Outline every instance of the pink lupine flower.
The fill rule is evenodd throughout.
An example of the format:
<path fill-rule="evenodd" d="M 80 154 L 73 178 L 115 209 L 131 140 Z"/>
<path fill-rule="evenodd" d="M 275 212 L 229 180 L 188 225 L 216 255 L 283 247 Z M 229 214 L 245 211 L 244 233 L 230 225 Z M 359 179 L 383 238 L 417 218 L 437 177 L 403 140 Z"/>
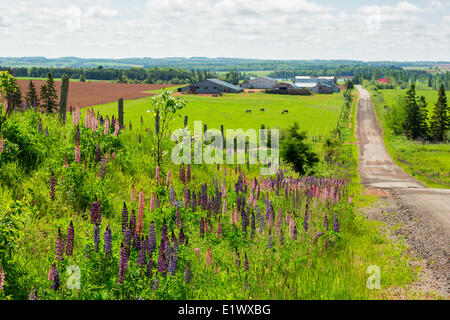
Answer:
<path fill-rule="evenodd" d="M 169 188 L 171 175 L 171 171 L 170 170 L 167 172 L 166 183 L 166 188 Z"/>
<path fill-rule="evenodd" d="M 114 159 L 116 159 L 116 153 L 114 152 L 112 152 L 111 157 Z"/>
<path fill-rule="evenodd" d="M 109 127 L 110 121 L 108 115 L 107 115 L 104 122 L 104 129 L 103 134 L 106 135 L 109 133 Z"/>
<path fill-rule="evenodd" d="M 141 189 L 139 193 L 139 204 L 138 215 L 137 228 L 137 233 L 140 234 L 142 233 L 143 228 L 144 210 L 144 193 L 142 189 Z"/>
<path fill-rule="evenodd" d="M 80 148 L 79 144 L 76 144 L 75 147 L 75 161 L 76 163 L 80 163 Z"/>
<path fill-rule="evenodd" d="M 54 274 L 53 264 L 52 264 L 48 274 L 48 279 L 49 281 L 53 281 L 53 272 Z"/>
<path fill-rule="evenodd" d="M 118 121 L 115 122 L 115 127 L 114 136 L 117 136 L 119 132 L 120 128 L 120 125 Z"/>
<path fill-rule="evenodd" d="M 349 204 L 352 204 L 353 197 L 351 196 L 349 196 Z"/>
<path fill-rule="evenodd" d="M 4 151 L 4 142 L 3 138 L 0 137 L 0 153 L 3 153 Z"/>
<path fill-rule="evenodd" d="M 212 250 L 210 245 L 208 249 L 207 248 L 206 257 L 206 266 L 209 267 L 212 263 Z"/>

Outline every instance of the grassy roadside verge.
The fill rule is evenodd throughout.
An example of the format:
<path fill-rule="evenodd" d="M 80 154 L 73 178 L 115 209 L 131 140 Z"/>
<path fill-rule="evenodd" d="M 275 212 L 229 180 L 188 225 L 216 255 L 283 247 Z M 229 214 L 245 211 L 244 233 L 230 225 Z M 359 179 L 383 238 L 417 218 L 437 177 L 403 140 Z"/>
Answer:
<path fill-rule="evenodd" d="M 427 186 L 433 188 L 450 188 L 450 163 L 448 160 L 450 157 L 450 144 L 435 144 L 427 143 L 427 144 L 409 140 L 406 137 L 393 135 L 390 131 L 385 120 L 386 108 L 387 103 L 382 92 L 369 90 L 374 107 L 375 113 L 383 131 L 383 139 L 387 149 L 393 160 L 409 174 L 413 176 Z"/>

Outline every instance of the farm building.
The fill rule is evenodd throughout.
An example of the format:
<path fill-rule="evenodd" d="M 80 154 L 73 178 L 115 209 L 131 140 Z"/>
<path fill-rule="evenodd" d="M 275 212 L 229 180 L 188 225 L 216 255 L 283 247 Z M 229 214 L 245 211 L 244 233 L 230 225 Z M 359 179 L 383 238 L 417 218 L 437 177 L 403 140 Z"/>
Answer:
<path fill-rule="evenodd" d="M 306 89 L 310 90 L 314 93 L 326 93 L 339 92 L 339 88 L 336 84 L 336 77 L 330 76 L 317 77 L 303 76 L 295 76 L 295 86 L 302 89 Z"/>
<path fill-rule="evenodd" d="M 256 89 L 270 89 L 274 87 L 276 85 L 277 81 L 269 77 L 263 76 L 255 78 L 254 78 L 241 84 L 241 87 L 245 88 Z"/>
<path fill-rule="evenodd" d="M 297 88 L 294 83 L 290 82 L 279 82 L 272 88 L 275 89 L 279 89 L 284 90 L 291 89 L 295 89 Z"/>
<path fill-rule="evenodd" d="M 378 78 L 379 84 L 387 84 L 388 83 L 388 79 L 384 78 L 380 78 L 379 80 Z"/>
<path fill-rule="evenodd" d="M 241 88 L 221 80 L 214 78 L 210 78 L 188 86 L 184 87 L 178 89 L 178 92 L 202 93 L 212 94 L 223 93 L 238 93 L 244 90 Z"/>

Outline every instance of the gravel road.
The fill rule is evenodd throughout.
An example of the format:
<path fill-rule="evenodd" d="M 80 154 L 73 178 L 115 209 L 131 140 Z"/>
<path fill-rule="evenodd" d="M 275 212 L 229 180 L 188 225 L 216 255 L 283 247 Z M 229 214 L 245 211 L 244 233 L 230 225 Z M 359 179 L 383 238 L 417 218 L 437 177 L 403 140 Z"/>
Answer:
<path fill-rule="evenodd" d="M 420 182 L 403 171 L 403 169 L 396 165 L 390 156 L 385 147 L 382 135 L 382 130 L 375 115 L 369 92 L 357 85 L 359 93 L 359 101 L 357 109 L 357 121 L 356 132 L 359 148 L 359 157 L 358 170 L 363 184 L 370 190 L 379 191 L 387 202 L 387 209 L 369 210 L 368 215 L 371 218 L 384 221 L 391 226 L 400 224 L 400 228 L 395 231 L 396 235 L 401 235 L 405 237 L 405 241 L 413 252 L 425 260 L 427 267 L 431 269 L 432 279 L 427 280 L 430 285 L 424 287 L 433 290 L 445 297 L 450 295 L 450 189 L 437 189 L 427 188 Z"/>

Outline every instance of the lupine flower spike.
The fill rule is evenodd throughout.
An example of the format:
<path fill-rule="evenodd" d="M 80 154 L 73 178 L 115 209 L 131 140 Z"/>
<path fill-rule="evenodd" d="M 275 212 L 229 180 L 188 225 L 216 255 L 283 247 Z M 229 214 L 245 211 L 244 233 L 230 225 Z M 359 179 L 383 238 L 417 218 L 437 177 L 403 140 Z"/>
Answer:
<path fill-rule="evenodd" d="M 70 256 L 73 254 L 74 240 L 74 229 L 73 222 L 71 221 L 68 228 L 66 242 L 66 251 L 65 249 L 66 255 Z"/>

